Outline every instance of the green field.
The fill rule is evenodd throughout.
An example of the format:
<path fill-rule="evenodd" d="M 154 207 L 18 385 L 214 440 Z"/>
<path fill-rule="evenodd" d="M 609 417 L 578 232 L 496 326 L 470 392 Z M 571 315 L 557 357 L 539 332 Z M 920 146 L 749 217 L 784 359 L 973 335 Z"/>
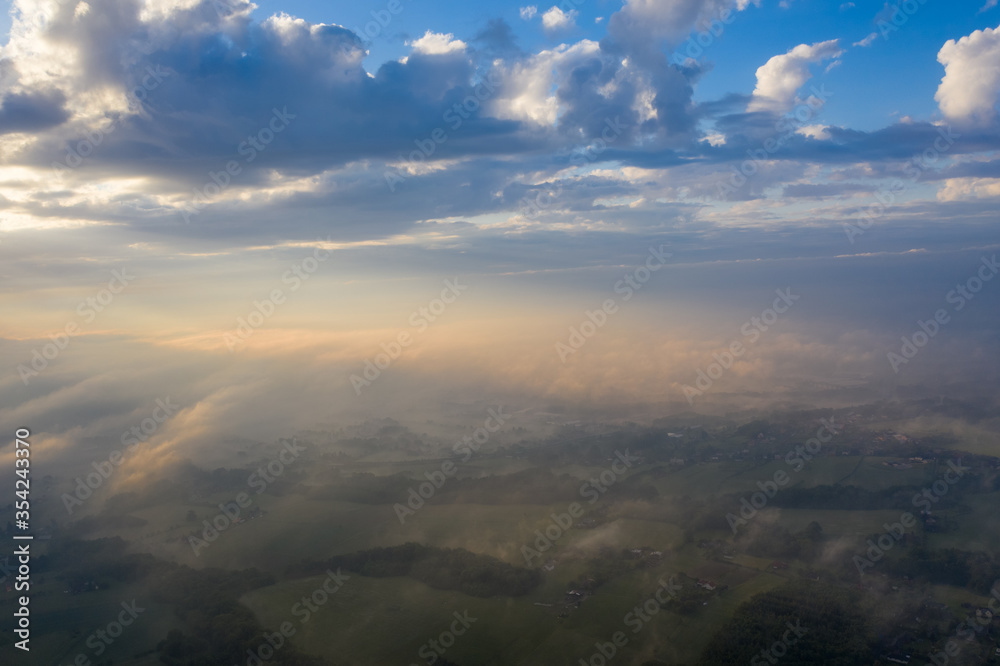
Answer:
<path fill-rule="evenodd" d="M 626 615 L 659 587 L 658 579 L 667 579 L 675 572 L 672 560 L 661 567 L 620 577 L 602 588 L 565 619 L 538 603 L 558 603 L 566 589 L 565 584 L 576 572 L 572 567 L 559 567 L 537 592 L 520 599 L 479 599 L 453 592 L 435 590 L 407 578 L 376 579 L 353 575 L 335 595 L 304 623 L 292 613 L 293 605 L 323 582 L 321 577 L 286 582 L 249 593 L 242 598 L 267 626 L 276 627 L 288 620 L 297 629 L 292 641 L 303 649 L 330 657 L 342 664 L 390 663 L 424 663 L 417 655 L 421 646 L 448 628 L 454 612 L 468 611 L 476 621 L 465 636 L 459 637 L 444 656 L 459 663 L 482 664 L 518 663 L 529 664 L 574 664 L 593 653 L 595 639 L 608 640 L 614 631 L 622 630 L 631 639 L 620 658 L 621 663 L 631 663 L 645 653 L 664 652 L 681 661 L 695 658 L 711 635 L 730 615 L 734 608 L 754 595 L 782 584 L 786 579 L 775 575 L 747 572 L 735 565 L 714 565 L 721 570 L 720 584 L 728 576 L 741 582 L 687 618 L 663 609 L 637 632 L 623 621 Z"/>
<path fill-rule="evenodd" d="M 667 455 L 635 466 L 615 479 L 614 489 L 591 503 L 566 476 L 583 482 L 607 473 L 610 454 L 547 453 L 544 466 L 504 452 L 484 452 L 458 467 L 465 489 L 475 489 L 475 479 L 490 477 L 494 495 L 478 493 L 474 504 L 450 489 L 399 521 L 392 502 L 406 503 L 408 488 L 442 467 L 441 450 L 428 446 L 425 458 L 409 459 L 396 449 L 344 462 L 315 449 L 315 458 L 296 469 L 294 482 L 249 495 L 264 515 L 224 529 L 195 556 L 186 536 L 220 514 L 218 505 L 247 490 L 238 474 L 225 491 L 154 495 L 127 514 L 146 523 L 129 527 L 101 519 L 99 499 L 84 508 L 97 518 L 87 538 L 122 536 L 133 550 L 196 568 L 259 569 L 273 574 L 278 583 L 249 591 L 241 599 L 272 632 L 285 620 L 295 626 L 294 646 L 339 664 L 427 664 L 419 649 L 448 629 L 454 613 L 467 611 L 477 621 L 442 654 L 457 664 L 575 665 L 594 654 L 595 646 L 622 630 L 629 641 L 615 656 L 615 664 L 641 664 L 652 659 L 672 664 L 693 664 L 742 603 L 799 578 L 854 576 L 851 560 L 863 540 L 899 520 L 903 509 L 849 510 L 765 506 L 740 529 L 739 538 L 724 527 L 726 512 L 739 512 L 739 499 L 756 493 L 778 473 L 788 474 L 787 488 L 854 486 L 872 492 L 872 506 L 886 506 L 880 492 L 903 487 L 902 499 L 942 478 L 944 463 L 919 464 L 888 455 L 817 456 L 797 471 L 783 459 L 732 461 L 724 452 L 741 452 L 745 444 L 729 428 L 710 443 L 722 460 L 670 464 Z M 289 565 L 412 542 L 491 556 L 516 567 L 526 567 L 522 547 L 539 548 L 537 531 L 552 529 L 552 514 L 565 514 L 574 501 L 584 510 L 529 566 L 546 564 L 540 585 L 524 596 L 479 598 L 451 589 L 436 589 L 411 577 L 366 577 L 356 573 L 306 623 L 292 612 L 296 603 L 316 588 L 323 578 L 288 579 Z M 36 601 L 39 621 L 52 628 L 38 652 L 40 663 L 60 664 L 73 658 L 104 613 L 114 610 L 123 590 L 66 595 L 50 579 Z M 925 535 L 928 547 L 992 553 L 1000 549 L 1000 492 L 966 493 L 961 502 L 936 512 L 949 529 Z M 871 617 L 907 612 L 904 599 L 935 598 L 960 615 L 962 603 L 984 603 L 982 597 L 958 586 L 915 584 L 873 575 L 866 582 L 892 602 Z M 662 609 L 639 628 L 625 623 L 627 615 L 657 589 L 659 580 L 681 575 L 712 582 L 717 589 L 698 593 L 697 602 Z M 148 614 L 107 653 L 118 663 L 150 664 L 150 655 L 136 657 L 178 624 L 170 609 L 151 606 Z M 823 530 L 815 559 L 765 555 L 750 545 L 758 532 L 775 541 L 799 537 L 815 521 Z M 582 586 L 599 569 L 603 579 L 577 609 L 567 606 L 567 591 Z M 643 567 L 628 566 L 626 552 L 644 547 L 662 554 Z M 553 489 L 545 502 L 524 503 L 525 487 L 546 489 L 550 478 Z M 323 492 L 345 478 L 352 495 Z M 856 578 L 835 583 L 857 588 Z M 628 448 L 624 438 L 606 445 Z M 780 450 L 787 450 L 779 438 L 770 445 Z M 541 465 L 540 474 L 521 474 Z"/>
<path fill-rule="evenodd" d="M 111 658 L 116 664 L 152 664 L 158 661 L 155 655 L 148 654 L 138 657 L 142 653 L 149 653 L 166 633 L 179 625 L 170 607 L 152 602 L 146 589 L 140 586 L 94 591 L 73 595 L 63 593 L 64 584 L 45 576 L 45 583 L 40 582 L 43 577 L 38 577 L 39 584 L 33 584 L 31 590 L 31 619 L 34 632 L 30 644 L 30 664 L 69 665 L 82 653 L 94 663 Z M 121 634 L 110 643 L 103 642 L 94 633 L 98 630 L 107 630 L 109 623 L 116 622 L 123 609 L 121 603 L 131 604 L 134 598 L 137 610 L 142 609 L 129 626 L 123 627 Z M 9 643 L 0 646 L 0 662 L 7 664 L 23 663 L 25 654 Z M 4 602 L 13 605 L 13 593 L 4 593 Z"/>

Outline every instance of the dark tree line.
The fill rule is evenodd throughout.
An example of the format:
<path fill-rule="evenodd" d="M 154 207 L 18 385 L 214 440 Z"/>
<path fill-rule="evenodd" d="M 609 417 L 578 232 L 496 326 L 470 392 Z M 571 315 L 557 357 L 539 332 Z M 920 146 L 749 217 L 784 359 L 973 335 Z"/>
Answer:
<path fill-rule="evenodd" d="M 737 609 L 733 617 L 715 634 L 698 661 L 701 666 L 745 665 L 751 663 L 775 663 L 804 665 L 845 666 L 874 663 L 873 636 L 865 618 L 859 609 L 859 598 L 855 591 L 833 588 L 805 581 L 796 581 L 778 589 L 756 595 Z M 762 651 L 769 651 L 786 637 L 791 639 L 778 654 L 770 651 L 773 661 L 761 656 Z M 801 636 L 789 631 L 790 626 L 800 628 Z"/>
<path fill-rule="evenodd" d="M 1000 562 L 986 552 L 970 552 L 952 548 L 932 550 L 919 546 L 909 550 L 900 558 L 887 558 L 885 569 L 894 576 L 907 577 L 935 584 L 941 584 L 967 588 L 980 594 L 988 595 L 994 583 L 1000 579 Z"/>

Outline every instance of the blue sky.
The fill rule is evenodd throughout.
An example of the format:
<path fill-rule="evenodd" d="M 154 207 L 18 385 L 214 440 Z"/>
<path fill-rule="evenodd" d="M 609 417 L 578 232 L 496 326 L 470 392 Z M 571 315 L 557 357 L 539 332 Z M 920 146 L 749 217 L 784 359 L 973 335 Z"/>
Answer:
<path fill-rule="evenodd" d="M 722 35 L 707 47 L 702 58 L 712 63 L 713 69 L 698 85 L 696 100 L 713 100 L 733 91 L 749 95 L 754 85 L 754 70 L 769 58 L 798 44 L 840 39 L 846 47 L 877 31 L 879 35 L 869 48 L 855 47 L 841 59 L 843 63 L 824 77 L 839 93 L 823 112 L 827 121 L 865 130 L 878 129 L 903 113 L 928 119 L 937 111 L 932 96 L 943 74 L 935 59 L 938 47 L 949 39 L 957 39 L 977 29 L 995 27 L 1000 21 L 1000 6 L 980 12 L 981 0 L 952 3 L 925 2 L 896 30 L 878 27 L 877 20 L 888 16 L 894 3 L 865 2 L 847 3 L 794 0 L 785 6 L 769 1 L 735 14 Z M 535 52 L 565 41 L 584 39 L 599 40 L 605 36 L 608 17 L 620 7 L 620 3 L 592 0 L 580 3 L 574 28 L 549 35 L 541 26 L 540 15 L 547 8 L 544 4 L 532 21 L 520 18 L 521 4 L 401 0 L 402 9 L 384 28 L 380 26 L 364 64 L 372 71 L 384 62 L 404 57 L 409 50 L 405 43 L 431 30 L 469 41 L 492 19 L 501 18 L 507 22 L 522 49 Z M 363 32 L 375 15 L 388 9 L 386 1 L 341 3 L 313 2 L 306 0 L 259 0 L 253 15 L 258 20 L 283 12 L 316 23 L 335 23 Z M 0 32 L 9 31 L 11 0 L 5 0 Z"/>
<path fill-rule="evenodd" d="M 865 130 L 881 128 L 903 114 L 929 119 L 937 110 L 932 98 L 942 74 L 936 59 L 937 48 L 949 39 L 958 39 L 974 30 L 1000 25 L 1000 6 L 980 13 L 980 0 L 952 3 L 925 2 L 895 30 L 877 25 L 878 18 L 887 19 L 894 3 L 865 2 L 847 3 L 795 0 L 784 7 L 773 1 L 738 13 L 700 57 L 712 63 L 713 69 L 698 85 L 696 100 L 712 100 L 731 92 L 752 93 L 756 69 L 770 57 L 800 44 L 839 39 L 847 47 L 876 31 L 878 38 L 868 47 L 854 47 L 842 59 L 842 64 L 823 77 L 838 94 L 824 110 L 825 121 Z M 579 4 L 575 27 L 549 36 L 541 26 L 540 15 L 548 6 L 534 5 L 541 11 L 531 20 L 522 20 L 520 10 L 528 4 L 402 1 L 403 8 L 373 40 L 365 65 L 372 71 L 386 61 L 401 58 L 410 51 L 404 43 L 430 31 L 454 34 L 458 39 L 469 40 L 481 31 L 490 19 L 502 18 L 508 23 L 521 48 L 532 53 L 570 40 L 589 39 L 598 41 L 606 35 L 607 19 L 621 3 L 588 0 Z M 283 12 L 314 22 L 338 23 L 362 33 L 377 13 L 386 11 L 387 1 L 326 4 L 306 1 L 260 0 L 254 16 L 260 18 Z"/>
<path fill-rule="evenodd" d="M 882 127 L 904 113 L 928 119 L 937 111 L 932 99 L 942 74 L 936 59 L 937 48 L 949 39 L 957 39 L 976 30 L 1000 24 L 1000 6 L 979 14 L 980 0 L 952 3 L 925 2 L 896 30 L 878 27 L 877 20 L 889 16 L 886 8 L 898 3 L 861 2 L 845 3 L 795 0 L 784 7 L 772 1 L 739 13 L 702 55 L 714 68 L 699 84 L 696 99 L 710 101 L 731 92 L 749 94 L 754 88 L 756 69 L 770 57 L 800 44 L 840 39 L 846 47 L 877 31 L 879 37 L 868 47 L 854 47 L 825 78 L 839 93 L 823 112 L 827 121 L 869 131 Z M 372 42 L 366 65 L 373 70 L 386 61 L 404 57 L 408 51 L 404 41 L 418 37 L 428 30 L 452 34 L 466 41 L 479 33 L 490 19 L 504 18 L 523 49 L 536 52 L 567 40 L 599 40 L 606 35 L 607 19 L 621 4 L 605 1 L 586 1 L 579 5 L 575 28 L 547 36 L 537 15 L 528 21 L 519 18 L 521 6 L 504 3 L 426 2 L 403 0 L 403 8 Z M 254 16 L 265 17 L 282 11 L 314 22 L 334 22 L 362 32 L 376 13 L 386 10 L 387 2 L 321 3 L 304 1 L 260 0 Z M 535 5 L 543 12 L 548 7 Z"/>

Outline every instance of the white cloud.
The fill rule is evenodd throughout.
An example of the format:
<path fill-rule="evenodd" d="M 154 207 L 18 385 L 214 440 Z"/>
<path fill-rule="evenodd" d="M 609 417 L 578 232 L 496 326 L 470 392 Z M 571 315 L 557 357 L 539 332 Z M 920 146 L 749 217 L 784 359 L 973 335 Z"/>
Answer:
<path fill-rule="evenodd" d="M 983 6 L 979 10 L 977 13 L 983 13 L 998 5 L 998 0 L 987 0 Z"/>
<path fill-rule="evenodd" d="M 994 178 L 952 178 L 945 181 L 943 187 L 937 192 L 937 200 L 942 201 L 963 201 L 979 199 L 988 199 L 1000 197 L 1000 179 Z"/>
<path fill-rule="evenodd" d="M 841 11 L 853 8 L 855 7 L 855 3 L 853 2 L 847 2 L 840 5 L 840 9 Z"/>
<path fill-rule="evenodd" d="M 757 83 L 748 110 L 752 111 L 767 110 L 782 112 L 786 111 L 794 105 L 797 91 L 808 81 L 811 76 L 809 65 L 840 56 L 843 52 L 836 39 L 809 45 L 803 44 L 794 47 L 785 54 L 774 56 L 756 71 Z"/>
<path fill-rule="evenodd" d="M 800 127 L 796 131 L 796 133 L 817 140 L 826 140 L 830 139 L 829 128 L 830 127 L 818 124 Z"/>
<path fill-rule="evenodd" d="M 995 104 L 1000 93 L 1000 27 L 975 31 L 957 41 L 949 39 L 941 48 L 936 59 L 945 67 L 945 73 L 934 97 L 942 113 L 951 120 L 984 123 L 992 120 L 996 114 Z"/>
<path fill-rule="evenodd" d="M 879 35 L 875 32 L 872 32 L 864 38 L 858 41 L 853 43 L 853 46 L 867 47 L 871 45 Z"/>
<path fill-rule="evenodd" d="M 519 13 L 521 19 L 526 20 L 531 20 L 537 13 L 537 7 L 532 5 L 532 6 L 521 7 Z"/>
<path fill-rule="evenodd" d="M 542 15 L 542 20 L 543 26 L 546 30 L 551 32 L 568 29 L 575 26 L 575 19 L 579 13 L 575 10 L 565 12 L 557 6 L 553 6 Z"/>
<path fill-rule="evenodd" d="M 435 33 L 429 30 L 422 37 L 413 41 L 405 43 L 413 48 L 414 52 L 429 55 L 440 55 L 459 52 L 464 52 L 467 46 L 465 42 L 454 38 L 453 33 Z"/>
<path fill-rule="evenodd" d="M 600 46 L 596 41 L 584 40 L 571 46 L 561 45 L 555 49 L 543 51 L 521 62 L 512 64 L 502 72 L 505 85 L 493 100 L 492 111 L 497 118 L 523 120 L 543 125 L 554 125 L 559 114 L 559 101 L 553 88 L 566 79 L 579 63 L 600 54 Z"/>

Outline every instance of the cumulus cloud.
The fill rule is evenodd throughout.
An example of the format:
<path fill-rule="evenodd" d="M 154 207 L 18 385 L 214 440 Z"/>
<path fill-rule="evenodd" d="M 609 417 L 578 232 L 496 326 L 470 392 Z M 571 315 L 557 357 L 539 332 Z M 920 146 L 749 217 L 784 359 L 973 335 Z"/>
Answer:
<path fill-rule="evenodd" d="M 600 57 L 600 47 L 596 41 L 583 40 L 571 46 L 561 45 L 551 50 L 546 50 L 505 68 L 503 77 L 508 83 L 492 103 L 493 112 L 500 118 L 522 120 L 542 125 L 554 125 L 559 114 L 560 100 L 557 93 L 558 85 L 566 81 L 570 73 L 589 60 Z"/>
<path fill-rule="evenodd" d="M 522 7 L 519 9 L 520 18 L 524 20 L 531 20 L 537 13 L 537 7 L 533 5 L 530 6 Z"/>
<path fill-rule="evenodd" d="M 772 57 L 756 71 L 757 83 L 748 106 L 748 111 L 760 111 L 767 110 L 777 112 L 787 111 L 795 104 L 797 91 L 811 78 L 810 65 L 839 57 L 843 52 L 838 44 L 838 40 L 834 39 L 809 45 L 801 44 L 783 54 Z"/>
<path fill-rule="evenodd" d="M 452 33 L 445 34 L 432 32 L 428 29 L 422 38 L 406 43 L 412 47 L 415 52 L 430 55 L 439 55 L 464 52 L 467 48 L 467 44 L 461 40 L 455 39 Z"/>
<path fill-rule="evenodd" d="M 565 12 L 557 6 L 553 6 L 542 15 L 542 24 L 546 31 L 555 32 L 568 29 L 575 26 L 575 20 L 578 14 L 577 10 L 572 10 Z"/>
<path fill-rule="evenodd" d="M 951 120 L 959 122 L 985 123 L 993 120 L 996 115 L 995 105 L 1000 94 L 1000 27 L 976 31 L 957 40 L 948 40 L 940 49 L 937 58 L 946 70 L 935 96 L 942 113 Z"/>
<path fill-rule="evenodd" d="M 474 92 L 478 75 L 465 41 L 431 31 L 414 40 L 407 62 L 388 62 L 371 74 L 364 68 L 365 46 L 356 34 L 338 25 L 310 23 L 281 13 L 258 22 L 250 18 L 251 4 L 234 0 L 220 11 L 212 0 L 178 3 L 131 0 L 89 0 L 90 12 L 73 13 L 54 0 L 18 0 L 11 35 L 0 56 L 0 129 L 6 166 L 32 169 L 21 176 L 43 186 L 27 191 L 9 177 L 0 186 L 0 201 L 6 201 L 5 225 L 32 218 L 35 225 L 106 224 L 112 220 L 137 226 L 182 224 L 180 211 L 229 160 L 238 159 L 241 169 L 222 194 L 204 207 L 201 221 L 212 219 L 212 211 L 247 205 L 239 225 L 250 226 L 270 206 L 300 197 L 317 210 L 333 203 L 330 196 L 372 200 L 372 191 L 385 187 L 381 169 L 358 175 L 364 160 L 389 161 L 414 149 L 413 141 L 447 125 L 442 113 Z M 524 149 L 526 143 L 510 139 L 518 124 L 489 119 L 477 110 L 463 118 L 462 132 L 439 151 L 462 150 L 480 154 Z M 267 146 L 247 161 L 247 138 L 267 130 Z M 277 109 L 289 121 L 278 135 L 267 128 Z M 47 171 L 53 163 L 73 162 L 55 178 Z M 47 21 L 33 20 L 42 8 L 49 12 Z M 207 233 L 204 224 L 189 233 Z"/>
<path fill-rule="evenodd" d="M 1 228 L 119 225 L 226 244 L 228 239 L 314 238 L 330 234 L 342 241 L 395 238 L 426 220 L 512 212 L 520 200 L 562 179 L 566 210 L 589 212 L 572 224 L 610 225 L 603 202 L 636 201 L 634 224 L 661 224 L 656 207 L 686 191 L 700 196 L 716 182 L 696 183 L 674 166 L 700 164 L 709 172 L 760 147 L 756 137 L 774 132 L 774 118 L 746 112 L 747 95 L 694 104 L 693 91 L 704 70 L 696 63 L 678 67 L 668 63 L 662 43 L 673 35 L 685 38 L 702 21 L 751 4 L 721 0 L 625 3 L 607 40 L 583 40 L 530 54 L 520 50 L 507 23 L 491 21 L 473 38 L 430 30 L 413 38 L 407 58 L 366 71 L 364 43 L 350 29 L 280 14 L 256 21 L 246 0 L 217 5 L 213 0 L 88 0 L 89 12 L 65 7 L 57 0 L 17 0 L 14 25 L 0 65 L 0 131 L 6 163 L 0 173 Z M 785 141 L 772 162 L 735 198 L 758 199 L 763 189 L 800 176 L 804 165 L 827 161 L 904 159 L 934 140 L 936 129 L 920 122 L 910 130 L 865 133 L 837 127 L 805 127 Z M 799 47 L 763 66 L 752 103 L 778 111 L 809 77 L 809 65 L 839 53 L 835 41 Z M 290 123 L 200 212 L 199 224 L 181 228 L 180 208 L 233 158 L 243 160 L 237 148 L 267 125 L 276 110 L 293 115 Z M 47 169 L 96 130 L 105 127 L 99 144 L 78 167 L 55 176 Z M 568 164 L 610 127 L 617 133 L 585 177 Z M 616 179 L 596 173 L 612 162 L 644 174 L 637 181 Z M 386 170 L 403 173 L 406 183 L 386 198 Z M 277 233 L 275 223 L 291 205 L 298 213 Z M 436 144 L 428 137 L 439 127 L 447 131 L 448 141 Z M 502 82 L 488 91 L 480 86 L 487 73 Z M 410 157 L 420 145 L 433 145 L 433 155 Z M 470 101 L 460 116 L 444 114 Z M 48 20 L 27 20 L 43 8 Z"/>

